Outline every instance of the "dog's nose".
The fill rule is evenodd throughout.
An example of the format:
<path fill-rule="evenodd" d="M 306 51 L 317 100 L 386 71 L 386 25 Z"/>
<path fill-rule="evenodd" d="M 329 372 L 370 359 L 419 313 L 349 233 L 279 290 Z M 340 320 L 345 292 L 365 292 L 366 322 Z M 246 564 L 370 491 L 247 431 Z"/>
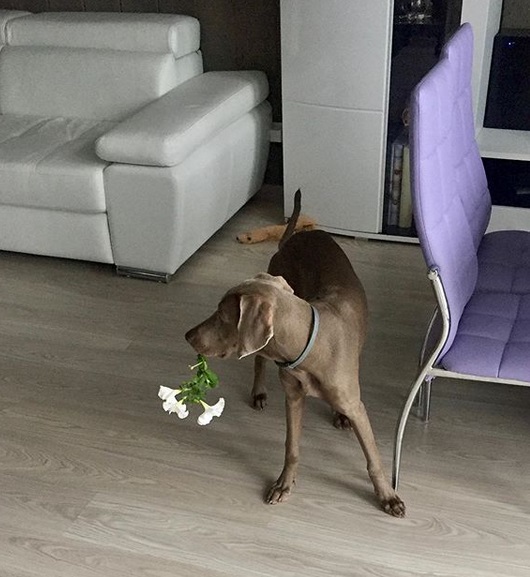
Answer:
<path fill-rule="evenodd" d="M 205 355 L 208 353 L 208 348 L 205 341 L 203 337 L 201 337 L 201 332 L 198 327 L 194 327 L 188 331 L 185 335 L 186 340 L 196 352 Z"/>
<path fill-rule="evenodd" d="M 194 328 L 186 332 L 185 337 L 186 341 L 193 347 L 194 346 L 194 342 L 196 339 L 196 329 Z"/>

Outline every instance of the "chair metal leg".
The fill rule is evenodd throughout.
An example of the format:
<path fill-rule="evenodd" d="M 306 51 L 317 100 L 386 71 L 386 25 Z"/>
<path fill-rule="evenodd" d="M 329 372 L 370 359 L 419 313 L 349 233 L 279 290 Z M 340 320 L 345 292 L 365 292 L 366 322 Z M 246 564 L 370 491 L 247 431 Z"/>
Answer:
<path fill-rule="evenodd" d="M 430 417 L 431 397 L 431 384 L 433 379 L 428 379 L 426 378 L 413 402 L 414 411 L 417 417 L 421 419 L 424 423 L 428 422 Z"/>
<path fill-rule="evenodd" d="M 439 330 L 438 324 L 441 320 L 440 314 L 440 310 L 437 305 L 434 310 L 430 319 L 426 333 L 424 338 L 420 352 L 418 366 L 420 368 L 424 366 L 427 353 L 431 351 L 428 350 L 432 345 L 431 341 L 433 337 L 433 331 Z"/>
<path fill-rule="evenodd" d="M 433 377 L 427 376 L 424 381 L 419 391 L 418 400 L 419 398 L 418 407 L 418 415 L 424 423 L 428 422 L 430 417 L 431 395 L 432 383 Z"/>
<path fill-rule="evenodd" d="M 414 383 L 411 389 L 403 407 L 396 431 L 394 449 L 392 479 L 393 488 L 397 490 L 399 483 L 399 478 L 403 440 L 406 424 L 415 399 L 421 387 L 429 380 L 429 386 L 432 379 L 427 373 L 427 369 L 423 369 Z"/>
<path fill-rule="evenodd" d="M 393 461 L 392 482 L 394 489 L 398 488 L 401 459 L 402 446 L 405 428 L 412 406 L 420 388 L 424 388 L 420 402 L 420 412 L 425 422 L 428 420 L 430 407 L 431 387 L 433 376 L 432 372 L 439 356 L 448 338 L 450 324 L 449 309 L 438 269 L 434 267 L 428 271 L 428 278 L 432 283 L 439 309 L 433 314 L 421 354 L 421 360 L 425 358 L 428 346 L 428 341 L 433 335 L 433 331 L 438 321 L 442 322 L 441 333 L 435 346 L 413 384 L 404 405 L 396 430 Z"/>
<path fill-rule="evenodd" d="M 427 379 L 420 389 L 419 394 L 415 399 L 414 404 L 418 416 L 426 423 L 429 419 L 430 413 L 431 391 L 431 383 L 432 379 Z M 437 306 L 432 315 L 423 341 L 419 357 L 418 366 L 420 370 L 425 364 L 426 355 L 432 347 L 431 345 L 431 341 L 433 337 L 433 331 L 438 330 L 437 323 L 441 320 L 439 307 Z"/>

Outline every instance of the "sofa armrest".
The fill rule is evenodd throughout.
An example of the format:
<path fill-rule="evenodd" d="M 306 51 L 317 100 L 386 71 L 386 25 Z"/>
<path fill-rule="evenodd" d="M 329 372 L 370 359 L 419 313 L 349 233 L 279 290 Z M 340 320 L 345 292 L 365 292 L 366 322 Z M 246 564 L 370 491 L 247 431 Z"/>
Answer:
<path fill-rule="evenodd" d="M 119 124 L 98 139 L 96 143 L 96 153 L 101 159 L 112 162 L 140 165 L 161 166 L 172 166 L 177 165 L 204 142 L 265 100 L 268 94 L 268 83 L 265 74 L 259 71 L 225 71 L 205 73 L 191 79 L 175 88 Z"/>

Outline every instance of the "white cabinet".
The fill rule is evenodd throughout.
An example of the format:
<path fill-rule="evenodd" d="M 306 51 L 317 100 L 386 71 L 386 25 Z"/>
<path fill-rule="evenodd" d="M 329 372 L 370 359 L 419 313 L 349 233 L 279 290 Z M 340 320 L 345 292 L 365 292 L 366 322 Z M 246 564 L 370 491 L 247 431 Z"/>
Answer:
<path fill-rule="evenodd" d="M 388 0 L 281 0 L 282 86 L 283 112 L 282 136 L 284 160 L 284 199 L 286 216 L 290 216 L 295 189 L 302 188 L 302 212 L 315 218 L 321 228 L 341 234 L 383 238 L 392 238 L 382 234 L 386 159 L 387 121 L 388 114 L 393 11 L 393 2 Z M 493 39 L 499 28 L 503 0 L 462 0 L 462 22 L 470 21 L 474 31 L 475 43 L 473 76 L 474 108 L 479 146 L 484 157 L 530 160 L 530 132 L 486 129 L 482 127 L 488 82 Z M 491 228 L 530 228 L 530 210 L 494 206 Z"/>
<path fill-rule="evenodd" d="M 293 196 L 296 189 L 301 188 L 303 212 L 314 217 L 322 228 L 343 234 L 376 233 L 381 231 L 385 156 L 392 5 L 388 0 L 373 0 L 366 2 L 347 0 L 281 0 L 282 76 L 283 115 L 284 192 L 286 216 L 291 213 Z"/>

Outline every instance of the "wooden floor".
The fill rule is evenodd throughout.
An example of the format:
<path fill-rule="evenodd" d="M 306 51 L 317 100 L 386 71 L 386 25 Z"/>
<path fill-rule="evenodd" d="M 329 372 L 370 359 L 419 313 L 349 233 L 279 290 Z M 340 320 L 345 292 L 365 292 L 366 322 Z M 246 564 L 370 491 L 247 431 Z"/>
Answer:
<path fill-rule="evenodd" d="M 248 405 L 252 360 L 211 361 L 222 382 L 218 391 L 227 399 L 225 414 L 205 428 L 196 424 L 197 409 L 184 422 L 163 412 L 157 394 L 159 385 L 177 386 L 187 376 L 195 355 L 183 339 L 183 332 L 212 312 L 226 288 L 265 269 L 275 244 L 243 246 L 234 242 L 236 232 L 282 220 L 281 200 L 276 190 L 262 192 L 180 269 L 169 285 L 117 277 L 109 266 L 5 253 L 0 253 L 0 577 L 232 577 L 355 576 L 386 577 L 442 576 L 528 577 L 530 573 L 530 390 L 480 383 L 435 382 L 432 420 L 426 428 L 413 417 L 406 432 L 400 493 L 409 508 L 406 519 L 393 519 L 377 509 L 359 446 L 348 433 L 331 428 L 328 408 L 314 399 L 307 406 L 298 485 L 289 503 L 270 507 L 261 502 L 265 490 L 280 472 L 283 456 L 284 425 L 283 398 L 274 369 L 269 368 L 270 402 L 264 413 L 254 412 Z M 340 238 L 368 292 L 372 323 L 363 361 L 363 395 L 389 472 L 396 419 L 415 372 L 416 359 L 433 301 L 418 246 Z"/>

